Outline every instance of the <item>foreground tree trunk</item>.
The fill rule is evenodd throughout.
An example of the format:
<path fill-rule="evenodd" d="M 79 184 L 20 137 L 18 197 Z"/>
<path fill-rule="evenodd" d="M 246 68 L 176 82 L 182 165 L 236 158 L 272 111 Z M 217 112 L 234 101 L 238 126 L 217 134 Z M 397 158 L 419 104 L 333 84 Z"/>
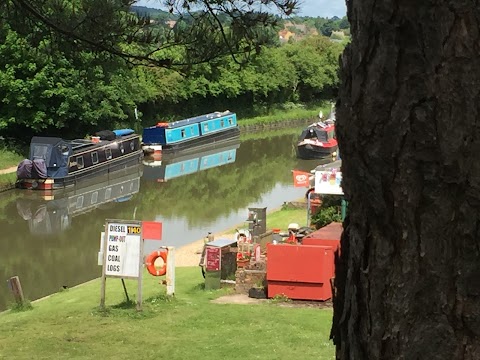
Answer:
<path fill-rule="evenodd" d="M 473 0 L 376 1 L 372 0 L 349 0 L 348 13 L 353 38 L 342 59 L 342 82 L 337 110 L 338 134 L 343 163 L 343 187 L 350 207 L 341 242 L 342 252 L 336 268 L 336 296 L 334 300 L 334 321 L 332 331 L 338 359 L 372 360 L 405 359 L 480 359 L 480 34 L 480 4 Z"/>

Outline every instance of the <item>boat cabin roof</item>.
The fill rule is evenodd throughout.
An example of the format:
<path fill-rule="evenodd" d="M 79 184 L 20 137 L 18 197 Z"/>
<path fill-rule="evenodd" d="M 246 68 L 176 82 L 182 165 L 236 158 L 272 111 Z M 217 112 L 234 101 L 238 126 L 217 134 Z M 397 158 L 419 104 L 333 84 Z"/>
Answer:
<path fill-rule="evenodd" d="M 55 146 L 59 144 L 63 144 L 67 145 L 71 148 L 74 153 L 81 149 L 90 148 L 94 148 L 99 147 L 110 141 L 101 140 L 101 141 L 97 143 L 91 141 L 93 140 L 85 139 L 81 139 L 67 140 L 57 137 L 44 137 L 34 136 L 31 140 L 31 147 L 35 145 L 46 145 Z M 127 138 L 135 135 L 136 134 L 128 135 L 117 136 L 117 139 L 123 138 Z"/>
<path fill-rule="evenodd" d="M 168 128 L 175 128 L 185 126 L 190 124 L 194 124 L 205 121 L 223 117 L 231 115 L 234 115 L 234 113 L 230 111 L 226 110 L 228 111 L 220 112 L 215 112 L 203 115 L 201 115 L 181 120 L 169 123 L 168 124 Z"/>

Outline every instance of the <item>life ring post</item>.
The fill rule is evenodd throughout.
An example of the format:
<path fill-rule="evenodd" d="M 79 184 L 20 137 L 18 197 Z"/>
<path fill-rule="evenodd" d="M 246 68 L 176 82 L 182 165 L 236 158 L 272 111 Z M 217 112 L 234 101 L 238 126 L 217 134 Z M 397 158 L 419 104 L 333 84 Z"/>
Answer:
<path fill-rule="evenodd" d="M 171 246 L 168 246 L 167 248 L 169 256 L 167 258 L 167 262 L 166 267 L 167 265 L 166 280 L 166 292 L 167 296 L 173 296 L 175 293 L 175 247 Z"/>
<path fill-rule="evenodd" d="M 159 283 L 162 283 L 166 284 L 167 296 L 173 296 L 175 292 L 175 247 L 171 246 L 165 247 L 163 246 L 158 249 L 152 252 L 146 257 L 145 261 L 145 265 L 147 270 L 151 275 L 156 276 L 161 276 L 166 275 L 165 281 Z M 161 266 L 156 265 L 156 261 L 160 259 L 163 261 Z"/>

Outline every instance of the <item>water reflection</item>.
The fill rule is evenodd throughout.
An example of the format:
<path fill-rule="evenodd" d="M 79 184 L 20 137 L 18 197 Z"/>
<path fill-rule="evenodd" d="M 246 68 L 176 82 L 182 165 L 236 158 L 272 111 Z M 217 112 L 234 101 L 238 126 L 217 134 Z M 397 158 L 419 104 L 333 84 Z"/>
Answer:
<path fill-rule="evenodd" d="M 221 166 L 235 162 L 237 149 L 240 147 L 240 140 L 236 139 L 226 144 L 224 143 L 220 145 L 213 144 L 209 147 L 200 152 L 195 152 L 188 154 L 181 154 L 177 156 L 169 156 L 158 159 L 153 157 L 144 159 L 143 164 L 145 165 L 144 172 L 144 178 L 148 180 L 155 180 L 158 182 L 165 182 L 171 179 L 216 167 Z"/>
<path fill-rule="evenodd" d="M 30 205 L 31 193 L 15 190 L 0 194 L 0 205 L 4 211 L 0 213 L 0 281 L 5 285 L 0 287 L 0 309 L 4 309 L 11 297 L 5 284 L 9 277 L 19 275 L 26 297 L 31 300 L 56 292 L 63 286 L 72 286 L 100 276 L 101 269 L 97 264 L 97 253 L 99 249 L 99 237 L 106 219 L 157 220 L 163 223 L 163 245 L 181 246 L 203 237 L 209 231 L 220 231 L 245 221 L 248 207 L 267 207 L 267 211 L 280 206 L 285 201 L 290 201 L 305 196 L 305 189 L 293 187 L 291 170 L 296 168 L 309 170 L 315 167 L 316 163 L 305 163 L 297 159 L 295 145 L 299 129 L 292 129 L 291 133 L 278 135 L 265 135 L 258 139 L 243 140 L 240 146 L 227 149 L 222 158 L 215 152 L 217 160 L 208 160 L 203 169 L 184 176 L 170 176 L 166 182 L 158 182 L 159 175 L 147 176 L 148 166 L 143 166 L 143 177 L 133 175 L 123 183 L 123 193 L 127 198 L 114 196 L 118 201 L 103 202 L 107 189 L 111 184 L 112 199 L 117 185 L 121 186 L 122 178 L 110 179 L 110 185 L 100 182 L 98 189 L 88 186 L 73 193 L 57 194 L 52 200 L 37 199 Z M 146 244 L 146 252 L 159 245 L 151 242 Z M 176 160 L 168 160 L 163 165 L 174 164 Z M 95 199 L 96 206 L 85 207 Z"/>
<path fill-rule="evenodd" d="M 94 183 L 83 183 L 71 189 L 55 191 L 48 195 L 44 195 L 37 192 L 28 193 L 27 196 L 19 198 L 16 203 L 17 211 L 22 218 L 27 221 L 30 231 L 33 235 L 54 234 L 65 230 L 71 226 L 72 218 L 80 214 L 92 211 L 98 207 L 111 202 L 121 202 L 130 200 L 134 194 L 138 193 L 140 188 L 140 179 L 142 175 L 142 166 L 134 166 L 127 169 L 122 173 L 116 173 L 115 176 L 108 175 L 96 178 Z"/>

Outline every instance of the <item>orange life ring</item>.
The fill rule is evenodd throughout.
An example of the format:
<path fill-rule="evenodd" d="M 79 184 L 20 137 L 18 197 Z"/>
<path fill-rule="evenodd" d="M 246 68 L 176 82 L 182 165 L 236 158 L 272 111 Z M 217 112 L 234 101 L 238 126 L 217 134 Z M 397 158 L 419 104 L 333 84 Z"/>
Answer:
<path fill-rule="evenodd" d="M 155 125 L 158 127 L 168 127 L 169 125 L 169 123 L 165 122 L 159 122 Z"/>
<path fill-rule="evenodd" d="M 157 250 L 148 255 L 145 261 L 145 264 L 148 272 L 152 275 L 157 276 L 161 276 L 166 274 L 166 267 L 168 251 L 165 249 L 161 249 L 163 250 Z M 160 258 L 162 259 L 164 263 L 162 267 L 158 269 L 155 265 L 155 261 L 159 258 Z"/>

